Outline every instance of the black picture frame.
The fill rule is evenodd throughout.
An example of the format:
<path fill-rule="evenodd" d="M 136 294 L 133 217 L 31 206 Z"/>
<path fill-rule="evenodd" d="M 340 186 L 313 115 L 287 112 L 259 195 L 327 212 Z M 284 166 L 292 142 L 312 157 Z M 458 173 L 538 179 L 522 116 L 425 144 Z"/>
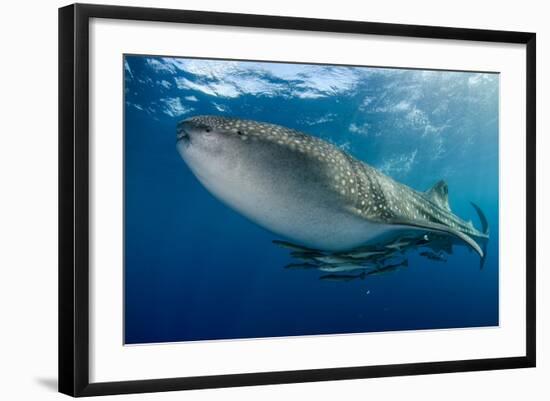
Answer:
<path fill-rule="evenodd" d="M 97 5 L 73 4 L 59 9 L 59 391 L 72 396 L 83 396 L 179 390 L 365 378 L 534 367 L 536 362 L 535 268 L 536 224 L 535 184 L 536 76 L 536 34 L 532 33 L 364 22 L 210 12 Z M 93 383 L 89 379 L 89 276 L 88 256 L 89 234 L 89 106 L 89 23 L 91 18 L 169 22 L 213 25 L 395 36 L 524 44 L 526 48 L 526 179 L 527 187 L 526 234 L 526 352 L 524 356 L 514 357 L 387 365 L 254 373 Z"/>

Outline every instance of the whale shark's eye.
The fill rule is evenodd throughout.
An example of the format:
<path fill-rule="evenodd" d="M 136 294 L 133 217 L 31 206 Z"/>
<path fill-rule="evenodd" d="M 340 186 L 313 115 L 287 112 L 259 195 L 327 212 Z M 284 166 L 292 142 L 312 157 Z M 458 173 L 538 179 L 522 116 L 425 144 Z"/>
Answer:
<path fill-rule="evenodd" d="M 211 129 L 210 128 L 206 128 L 205 131 L 207 132 L 211 132 Z"/>
<path fill-rule="evenodd" d="M 244 133 L 242 131 L 238 130 L 237 133 L 239 135 L 243 135 Z"/>

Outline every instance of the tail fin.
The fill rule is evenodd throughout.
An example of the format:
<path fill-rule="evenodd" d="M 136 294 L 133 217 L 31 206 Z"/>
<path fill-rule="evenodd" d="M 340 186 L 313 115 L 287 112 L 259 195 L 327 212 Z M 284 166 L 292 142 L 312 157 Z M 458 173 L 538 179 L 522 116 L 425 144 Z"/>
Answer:
<path fill-rule="evenodd" d="M 488 221 L 485 215 L 481 209 L 478 205 L 472 202 L 470 202 L 476 211 L 480 220 L 482 226 L 482 230 L 484 234 L 488 235 L 489 233 L 489 226 Z"/>
<path fill-rule="evenodd" d="M 481 223 L 483 233 L 488 236 L 489 234 L 489 226 L 488 221 L 485 215 L 479 206 L 472 202 L 470 202 L 474 209 L 475 209 Z M 480 270 L 483 269 L 487 255 L 487 248 L 488 238 L 484 238 L 480 240 L 483 253 L 483 256 L 480 261 Z"/>

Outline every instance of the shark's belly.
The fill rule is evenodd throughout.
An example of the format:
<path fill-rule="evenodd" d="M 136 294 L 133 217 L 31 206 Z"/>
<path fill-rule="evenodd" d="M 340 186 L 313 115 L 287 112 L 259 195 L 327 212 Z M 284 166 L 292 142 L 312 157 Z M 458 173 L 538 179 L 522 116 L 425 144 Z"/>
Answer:
<path fill-rule="evenodd" d="M 342 251 L 354 249 L 372 243 L 378 242 L 392 231 L 392 227 L 377 223 L 369 222 L 355 217 L 330 212 L 317 215 L 301 215 L 297 214 L 286 220 L 275 220 L 259 218 L 264 221 L 257 220 L 258 224 L 262 225 L 275 233 L 285 237 L 296 243 L 312 248 L 327 251 Z"/>
<path fill-rule="evenodd" d="M 295 187 L 287 182 L 280 184 L 273 180 L 267 185 L 255 180 L 239 180 L 239 182 L 210 183 L 206 181 L 202 182 L 212 193 L 229 206 L 262 227 L 295 243 L 312 248 L 330 251 L 348 250 L 375 241 L 394 229 L 390 226 L 370 221 L 349 211 L 348 206 L 339 196 L 331 191 L 302 183 Z M 239 185 L 239 190 L 235 192 L 234 187 Z"/>
<path fill-rule="evenodd" d="M 389 226 L 369 221 L 337 209 L 332 210 L 321 207 L 317 208 L 310 203 L 306 206 L 294 205 L 290 207 L 270 208 L 271 212 L 266 213 L 264 208 L 257 208 L 253 206 L 245 207 L 241 204 L 236 207 L 244 215 L 256 223 L 277 234 L 307 247 L 329 251 L 339 251 L 353 249 L 371 242 L 376 242 L 378 238 L 385 236 L 393 228 Z"/>

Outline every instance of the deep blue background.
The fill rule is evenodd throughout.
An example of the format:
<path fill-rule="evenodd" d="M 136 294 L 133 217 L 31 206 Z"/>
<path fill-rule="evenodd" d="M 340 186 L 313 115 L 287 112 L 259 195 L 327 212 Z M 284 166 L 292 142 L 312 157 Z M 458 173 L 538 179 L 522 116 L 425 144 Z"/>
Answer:
<path fill-rule="evenodd" d="M 297 73 L 291 65 L 280 72 L 277 65 L 264 69 L 260 63 L 207 63 L 136 56 L 125 57 L 125 175 L 125 343 L 134 343 L 285 336 L 378 331 L 490 326 L 498 324 L 498 74 L 489 74 L 353 68 L 311 67 L 300 66 Z M 443 177 L 448 183 L 451 207 L 456 214 L 480 226 L 469 200 L 479 203 L 489 219 L 491 234 L 485 268 L 479 271 L 479 256 L 463 247 L 457 247 L 446 263 L 434 262 L 411 253 L 408 268 L 389 274 L 348 282 L 319 281 L 320 274 L 310 270 L 286 270 L 282 267 L 291 262 L 288 251 L 271 244 L 277 237 L 225 206 L 202 187 L 175 151 L 175 125 L 180 119 L 197 114 L 228 115 L 281 124 L 323 137 L 415 189 L 424 190 Z"/>

